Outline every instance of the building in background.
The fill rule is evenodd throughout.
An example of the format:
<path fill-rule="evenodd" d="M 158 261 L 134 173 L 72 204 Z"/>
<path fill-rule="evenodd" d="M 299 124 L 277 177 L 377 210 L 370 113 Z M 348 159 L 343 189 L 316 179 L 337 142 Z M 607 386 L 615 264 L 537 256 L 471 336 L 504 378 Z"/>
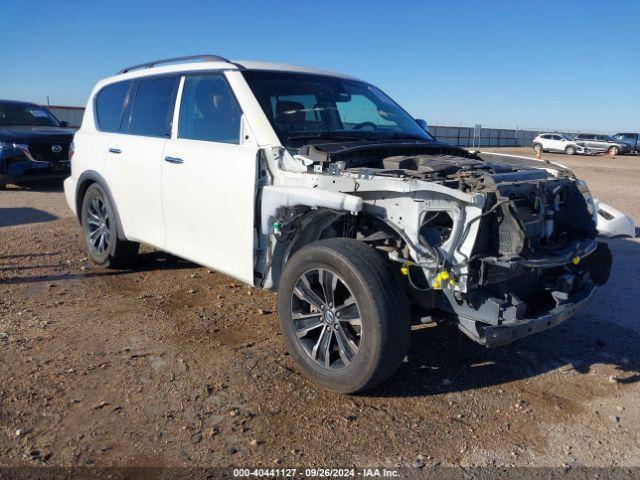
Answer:
<path fill-rule="evenodd" d="M 47 107 L 54 115 L 58 120 L 67 122 L 69 126 L 75 128 L 79 128 L 82 122 L 84 111 L 84 107 L 59 106 L 55 105 L 51 105 Z"/>

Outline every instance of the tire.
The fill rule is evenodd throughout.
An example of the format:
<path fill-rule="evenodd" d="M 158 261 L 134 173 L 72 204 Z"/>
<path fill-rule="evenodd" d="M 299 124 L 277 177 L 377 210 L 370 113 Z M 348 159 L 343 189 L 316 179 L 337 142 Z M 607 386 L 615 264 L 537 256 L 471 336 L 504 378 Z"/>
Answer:
<path fill-rule="evenodd" d="M 139 247 L 139 243 L 125 241 L 118 238 L 114 211 L 106 193 L 99 184 L 95 183 L 88 187 L 84 195 L 81 208 L 81 223 L 88 252 L 90 257 L 94 263 L 109 268 L 123 268 L 128 267 L 132 264 Z"/>
<path fill-rule="evenodd" d="M 575 147 L 571 146 L 567 146 L 565 150 L 565 154 L 570 155 L 574 155 L 576 151 Z"/>
<path fill-rule="evenodd" d="M 311 243 L 295 253 L 285 266 L 278 289 L 278 310 L 285 346 L 306 376 L 327 388 L 344 393 L 353 393 L 374 387 L 389 378 L 397 369 L 408 349 L 410 340 L 410 328 L 408 308 L 404 293 L 388 263 L 371 247 L 354 239 L 334 238 Z M 325 282 L 332 294 L 326 296 L 320 282 L 322 278 Z M 312 303 L 321 306 L 312 309 Z"/>
<path fill-rule="evenodd" d="M 610 155 L 614 156 L 619 154 L 619 148 L 615 146 L 613 146 L 608 149 L 609 156 Z"/>
<path fill-rule="evenodd" d="M 542 153 L 542 145 L 538 143 L 537 143 L 533 145 L 533 150 L 537 153 Z"/>

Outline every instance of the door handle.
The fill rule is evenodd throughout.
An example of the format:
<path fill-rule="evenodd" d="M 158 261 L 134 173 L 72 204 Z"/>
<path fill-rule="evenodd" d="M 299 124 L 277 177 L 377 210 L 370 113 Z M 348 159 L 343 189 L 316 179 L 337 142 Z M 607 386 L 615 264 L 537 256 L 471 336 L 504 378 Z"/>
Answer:
<path fill-rule="evenodd" d="M 109 148 L 109 152 L 113 154 L 120 154 L 122 153 L 121 149 L 115 148 Z"/>
<path fill-rule="evenodd" d="M 169 163 L 176 164 L 183 164 L 184 162 L 184 160 L 180 158 L 176 157 L 166 156 L 164 160 Z"/>

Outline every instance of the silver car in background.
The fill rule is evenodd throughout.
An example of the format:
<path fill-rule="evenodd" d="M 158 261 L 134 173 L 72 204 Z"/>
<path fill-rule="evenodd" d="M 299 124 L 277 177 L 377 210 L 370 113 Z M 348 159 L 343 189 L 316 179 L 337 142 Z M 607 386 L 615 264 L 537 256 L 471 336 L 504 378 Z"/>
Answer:
<path fill-rule="evenodd" d="M 630 150 L 629 146 L 624 143 L 616 141 L 615 139 L 608 135 L 603 134 L 581 133 L 574 136 L 577 141 L 583 144 L 586 149 L 591 152 L 606 152 L 611 155 L 624 154 L 629 152 Z"/>

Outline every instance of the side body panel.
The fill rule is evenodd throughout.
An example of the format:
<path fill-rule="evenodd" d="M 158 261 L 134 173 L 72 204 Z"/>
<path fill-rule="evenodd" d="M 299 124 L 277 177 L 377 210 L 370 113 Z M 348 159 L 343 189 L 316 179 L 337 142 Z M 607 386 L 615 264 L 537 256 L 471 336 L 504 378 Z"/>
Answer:
<path fill-rule="evenodd" d="M 104 166 L 104 176 L 110 188 L 117 205 L 123 230 L 127 239 L 144 242 L 159 248 L 165 248 L 165 229 L 161 193 L 162 161 L 166 139 L 122 134 L 112 134 L 105 152 L 108 156 Z"/>
<path fill-rule="evenodd" d="M 178 138 L 180 107 L 185 81 L 183 77 L 178 93 L 174 116 L 172 138 L 166 143 L 162 165 L 162 202 L 166 227 L 166 250 L 185 258 L 217 270 L 250 284 L 254 284 L 254 258 L 256 178 L 258 147 L 252 128 L 246 120 L 246 103 L 233 84 L 234 93 L 243 112 L 240 144 Z"/>

